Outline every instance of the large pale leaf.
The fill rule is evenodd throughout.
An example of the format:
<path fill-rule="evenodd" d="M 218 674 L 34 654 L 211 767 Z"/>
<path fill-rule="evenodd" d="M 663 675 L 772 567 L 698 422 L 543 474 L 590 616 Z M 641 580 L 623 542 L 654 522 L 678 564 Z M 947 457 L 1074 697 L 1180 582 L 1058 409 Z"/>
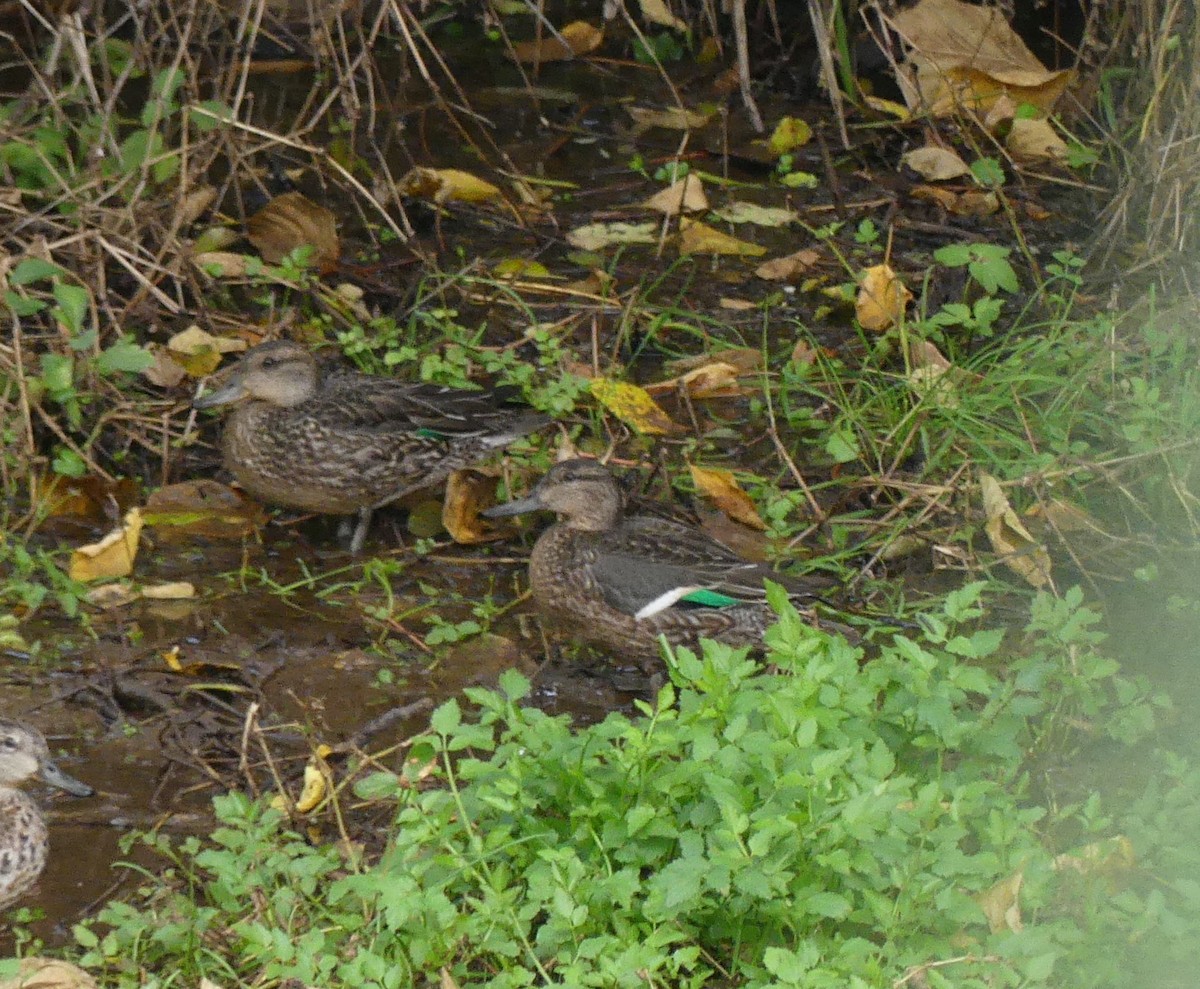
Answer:
<path fill-rule="evenodd" d="M 856 304 L 856 316 L 862 328 L 876 332 L 883 332 L 900 322 L 912 295 L 897 274 L 886 264 L 878 264 L 865 270 L 860 280 Z"/>
<path fill-rule="evenodd" d="M 276 197 L 247 220 L 247 237 L 267 262 L 277 263 L 297 248 L 307 246 L 313 248 L 312 263 L 320 273 L 327 273 L 336 267 L 340 254 L 340 245 L 335 216 L 329 209 L 314 202 L 298 192 L 289 192 Z M 212 254 L 201 257 L 207 263 Z"/>
<path fill-rule="evenodd" d="M 138 550 L 143 521 L 139 508 L 132 508 L 125 516 L 121 526 L 96 543 L 79 547 L 72 552 L 69 570 L 70 579 L 83 582 L 106 578 L 126 576 L 131 573 Z"/>
<path fill-rule="evenodd" d="M 681 232 L 679 244 L 680 252 L 684 254 L 696 254 L 729 255 L 745 257 L 757 257 L 766 253 L 767 248 L 734 237 L 705 224 L 683 217 L 681 221 Z"/>

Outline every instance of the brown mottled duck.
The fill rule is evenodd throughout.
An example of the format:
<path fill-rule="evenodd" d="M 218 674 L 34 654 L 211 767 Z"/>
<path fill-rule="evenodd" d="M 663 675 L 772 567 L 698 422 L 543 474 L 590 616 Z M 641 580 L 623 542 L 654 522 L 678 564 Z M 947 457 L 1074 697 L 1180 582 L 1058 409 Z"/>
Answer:
<path fill-rule="evenodd" d="M 414 491 L 442 480 L 455 470 L 481 461 L 490 451 L 503 447 L 547 424 L 548 417 L 523 406 L 506 404 L 496 393 L 404 382 L 322 364 L 301 344 L 282 340 L 254 346 L 231 368 L 225 386 L 194 401 L 197 409 L 237 405 L 225 425 L 222 439 L 225 465 L 245 490 L 262 501 L 316 513 L 359 516 L 349 550 L 355 554 L 363 547 L 372 511 Z"/>
<path fill-rule="evenodd" d="M 823 580 L 787 576 L 739 556 L 692 526 L 657 515 L 627 514 L 623 491 L 610 470 L 595 461 L 577 458 L 556 464 L 525 498 L 484 511 L 487 517 L 509 516 L 540 509 L 555 511 L 561 519 L 539 536 L 530 558 L 529 579 L 534 601 L 550 625 L 579 640 L 601 647 L 616 659 L 631 658 L 645 669 L 661 656 L 660 636 L 671 644 L 696 648 L 701 637 L 734 645 L 761 648 L 763 632 L 777 618 L 765 599 L 764 579 L 782 584 L 795 604 L 811 603 L 827 585 Z M 856 637 L 852 629 L 811 616 L 814 624 Z"/>
<path fill-rule="evenodd" d="M 33 726 L 7 718 L 0 718 L 0 911 L 14 903 L 34 884 L 44 868 L 49 854 L 48 830 L 42 813 L 34 800 L 16 786 L 38 774 L 43 781 L 75 796 L 90 796 L 93 792 L 92 788 L 74 779 L 59 769 L 51 759 L 48 747 L 42 734 Z"/>

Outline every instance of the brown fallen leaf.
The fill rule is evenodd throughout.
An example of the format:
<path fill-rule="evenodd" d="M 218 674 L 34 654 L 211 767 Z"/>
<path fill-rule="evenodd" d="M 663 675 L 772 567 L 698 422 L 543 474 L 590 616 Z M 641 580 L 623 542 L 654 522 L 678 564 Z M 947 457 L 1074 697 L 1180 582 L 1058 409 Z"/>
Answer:
<path fill-rule="evenodd" d="M 591 392 L 602 405 L 620 419 L 641 433 L 655 435 L 667 435 L 679 432 L 680 428 L 643 388 L 633 384 L 600 377 L 592 378 L 589 384 Z"/>
<path fill-rule="evenodd" d="M 536 64 L 568 60 L 587 54 L 597 49 L 604 41 L 604 32 L 585 21 L 579 20 L 566 25 L 557 35 L 548 35 L 539 40 L 519 42 L 513 45 L 512 58 L 523 64 Z"/>
<path fill-rule="evenodd" d="M 16 964 L 14 972 L 9 977 L 0 979 L 0 989 L 96 989 L 95 979 L 87 972 L 68 962 L 42 957 L 32 956 L 23 958 Z"/>
<path fill-rule="evenodd" d="M 630 105 L 625 108 L 634 121 L 637 132 L 657 127 L 672 130 L 689 130 L 702 128 L 712 119 L 715 113 L 697 111 L 678 106 L 662 109 L 645 108 Z"/>
<path fill-rule="evenodd" d="M 195 254 L 191 257 L 192 264 L 206 274 L 218 278 L 244 278 L 253 270 L 262 268 L 264 262 L 259 257 L 227 251 L 207 251 L 203 253 Z"/>
<path fill-rule="evenodd" d="M 463 469 L 452 472 L 447 481 L 442 507 L 441 521 L 443 526 L 456 543 L 471 545 L 500 540 L 511 536 L 516 532 L 515 527 L 492 523 L 480 517 L 480 512 L 496 504 L 496 476 L 480 469 Z"/>
<path fill-rule="evenodd" d="M 970 173 L 970 168 L 956 152 L 950 149 L 935 145 L 928 145 L 903 154 L 901 161 L 928 181 L 945 181 L 961 177 Z"/>
<path fill-rule="evenodd" d="M 759 530 L 766 530 L 766 526 L 749 496 L 740 486 L 731 471 L 717 468 L 703 468 L 690 463 L 689 467 L 693 481 L 698 491 L 713 502 L 719 509 L 731 518 L 746 525 Z"/>
<path fill-rule="evenodd" d="M 643 205 L 647 208 L 668 216 L 675 216 L 683 212 L 706 211 L 709 207 L 709 202 L 704 192 L 702 180 L 690 173 L 683 178 L 673 183 L 645 201 Z"/>
<path fill-rule="evenodd" d="M 756 276 L 765 280 L 794 283 L 799 281 L 812 270 L 820 259 L 820 252 L 811 248 L 804 248 L 784 257 L 772 259 L 761 263 L 753 272 Z"/>
<path fill-rule="evenodd" d="M 734 397 L 751 393 L 754 389 L 741 385 L 738 380 L 740 370 L 732 364 L 722 361 L 714 361 L 672 378 L 646 385 L 645 389 L 648 394 L 655 395 L 683 391 L 691 398 L 697 400 Z"/>
<path fill-rule="evenodd" d="M 1050 71 L 1036 58 L 996 8 L 972 5 L 961 0 L 924 0 L 886 19 L 911 47 L 907 71 L 898 81 L 907 104 L 939 116 L 950 115 L 960 107 L 986 111 L 995 101 L 1006 95 L 1018 104 L 1029 103 L 1049 114 L 1071 79 L 1071 70 Z"/>
<path fill-rule="evenodd" d="M 299 192 L 287 192 L 273 199 L 247 220 L 247 237 L 266 261 L 276 265 L 297 248 L 307 246 L 312 248 L 311 263 L 320 274 L 327 274 L 336 268 L 340 255 L 340 241 L 337 231 L 336 217 L 329 209 L 312 201 Z"/>
<path fill-rule="evenodd" d="M 963 216 L 987 216 L 996 213 L 1000 207 L 999 197 L 991 190 L 971 189 L 956 191 L 945 188 L 926 185 L 912 187 L 909 194 L 915 199 L 937 203 L 952 214 Z"/>
<path fill-rule="evenodd" d="M 667 372 L 674 375 L 681 375 L 716 362 L 732 365 L 741 376 L 759 372 L 764 368 L 764 358 L 761 349 L 749 347 L 731 347 L 712 353 L 702 353 L 670 360 L 665 363 L 664 367 Z"/>
<path fill-rule="evenodd" d="M 757 257 L 767 253 L 765 247 L 741 240 L 700 222 L 683 217 L 681 221 L 681 233 L 679 241 L 680 254 L 696 254 L 729 255 L 745 257 Z"/>
<path fill-rule="evenodd" d="M 921 400 L 946 409 L 959 408 L 961 391 L 981 381 L 981 376 L 957 367 L 943 355 L 934 344 L 928 341 L 917 341 L 910 346 L 910 370 L 907 376 L 909 385 Z"/>
<path fill-rule="evenodd" d="M 71 478 L 56 474 L 36 476 L 33 480 L 32 498 L 47 518 L 75 518 L 97 524 L 113 519 L 118 513 L 136 504 L 140 495 L 138 482 L 132 478 L 125 478 L 115 481 L 93 475 Z"/>
<path fill-rule="evenodd" d="M 137 553 L 143 521 L 141 511 L 135 507 L 128 511 L 120 528 L 110 533 L 96 543 L 79 547 L 72 552 L 69 568 L 69 574 L 72 580 L 83 582 L 105 578 L 126 576 L 131 573 Z"/>
<path fill-rule="evenodd" d="M 1011 506 L 998 481 L 989 474 L 980 474 L 980 485 L 985 516 L 985 531 L 993 549 L 1005 564 L 1034 588 L 1045 587 L 1052 584 L 1050 555 L 1044 546 L 1036 542 Z"/>
<path fill-rule="evenodd" d="M 1006 146 L 1016 160 L 1023 163 L 1029 163 L 1045 161 L 1060 163 L 1067 159 L 1069 152 L 1068 146 L 1047 119 L 1028 119 L 1018 118 L 1013 120 L 1006 142 Z"/>
<path fill-rule="evenodd" d="M 912 295 L 897 274 L 885 263 L 866 268 L 859 282 L 859 289 L 855 304 L 856 316 L 863 329 L 875 332 L 884 332 L 899 323 L 903 318 L 908 302 L 912 299 Z"/>

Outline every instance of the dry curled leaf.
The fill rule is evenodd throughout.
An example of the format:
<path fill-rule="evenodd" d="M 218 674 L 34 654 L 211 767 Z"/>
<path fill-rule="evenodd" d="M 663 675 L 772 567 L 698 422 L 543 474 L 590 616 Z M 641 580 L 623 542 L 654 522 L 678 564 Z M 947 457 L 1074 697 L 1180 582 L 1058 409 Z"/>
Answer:
<path fill-rule="evenodd" d="M 569 244 L 582 250 L 595 251 L 613 245 L 644 244 L 655 244 L 658 238 L 658 226 L 652 222 L 636 223 L 617 222 L 613 223 L 592 223 L 570 231 L 565 235 Z"/>
<path fill-rule="evenodd" d="M 714 361 L 692 369 L 681 375 L 647 385 L 645 390 L 652 395 L 683 391 L 692 399 L 697 400 L 734 397 L 747 394 L 752 390 L 743 386 L 738 382 L 739 370 L 732 364 L 722 361 Z"/>
<path fill-rule="evenodd" d="M 678 432 L 680 428 L 642 387 L 597 376 L 590 381 L 590 391 L 602 405 L 620 419 L 643 434 L 666 435 Z"/>
<path fill-rule="evenodd" d="M 455 470 L 447 480 L 443 502 L 441 520 L 443 526 L 457 544 L 475 544 L 499 540 L 511 536 L 515 530 L 509 526 L 494 524 L 480 517 L 480 512 L 496 504 L 495 494 L 496 480 L 494 476 L 478 469 Z"/>
<path fill-rule="evenodd" d="M 699 467 L 695 465 L 689 465 L 691 476 L 699 492 L 709 499 L 723 512 L 732 519 L 759 530 L 766 530 L 766 526 L 749 496 L 740 486 L 732 472 L 723 469 Z"/>
<path fill-rule="evenodd" d="M 70 579 L 83 582 L 105 578 L 126 576 L 131 573 L 138 550 L 143 521 L 139 508 L 132 508 L 126 514 L 121 527 L 107 535 L 98 542 L 77 548 L 72 553 L 69 569 Z"/>
<path fill-rule="evenodd" d="M 864 329 L 876 332 L 884 332 L 901 321 L 908 303 L 913 297 L 898 275 L 885 263 L 866 268 L 861 278 L 855 305 L 857 319 Z"/>
<path fill-rule="evenodd" d="M 1025 119 L 1019 118 L 1013 120 L 1005 145 L 1017 161 L 1027 163 L 1046 161 L 1061 163 L 1067 159 L 1069 152 L 1068 146 L 1047 119 Z"/>
<path fill-rule="evenodd" d="M 994 550 L 1005 564 L 1035 588 L 1042 588 L 1051 584 L 1051 561 L 1048 551 L 1034 539 L 1011 506 L 998 481 L 989 474 L 980 474 L 980 483 L 985 519 L 985 531 Z"/>
<path fill-rule="evenodd" d="M 590 53 L 599 47 L 604 39 L 603 31 L 583 20 L 570 23 L 562 28 L 558 35 L 548 35 L 537 41 L 524 41 L 513 44 L 512 55 L 521 64 L 545 63 L 568 60 Z"/>

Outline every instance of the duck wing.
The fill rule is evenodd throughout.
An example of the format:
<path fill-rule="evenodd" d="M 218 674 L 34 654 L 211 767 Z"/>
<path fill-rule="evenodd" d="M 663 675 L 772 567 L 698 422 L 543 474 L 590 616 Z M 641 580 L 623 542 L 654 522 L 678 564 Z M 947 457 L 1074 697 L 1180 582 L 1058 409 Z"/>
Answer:
<path fill-rule="evenodd" d="M 612 530 L 597 535 L 592 550 L 591 572 L 607 602 L 619 610 L 643 618 L 676 605 L 688 607 L 720 607 L 765 599 L 764 579 L 783 585 L 794 598 L 814 598 L 820 591 L 819 583 L 777 573 L 766 566 L 743 559 L 698 530 L 660 517 L 629 517 Z"/>
<path fill-rule="evenodd" d="M 526 434 L 549 422 L 549 417 L 511 401 L 511 391 L 473 391 L 425 383 L 413 383 L 366 374 L 338 366 L 324 369 L 320 391 L 313 404 L 319 404 L 341 421 L 363 427 L 392 431 L 426 430 L 434 437 L 495 437 L 494 445 L 499 445 Z"/>

